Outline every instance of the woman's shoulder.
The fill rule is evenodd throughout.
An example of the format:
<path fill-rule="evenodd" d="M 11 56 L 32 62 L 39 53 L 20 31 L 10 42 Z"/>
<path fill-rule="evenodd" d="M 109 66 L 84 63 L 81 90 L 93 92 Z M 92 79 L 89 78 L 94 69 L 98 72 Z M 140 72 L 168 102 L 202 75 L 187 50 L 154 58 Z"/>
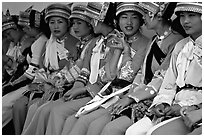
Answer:
<path fill-rule="evenodd" d="M 134 48 L 135 47 L 136 48 L 137 47 L 141 49 L 145 49 L 148 45 L 148 44 L 150 41 L 150 39 L 141 33 L 138 38 L 138 40 L 137 40 L 132 43 L 132 47 Z"/>
<path fill-rule="evenodd" d="M 49 40 L 48 39 L 43 33 L 36 41 L 40 42 L 45 43 Z"/>
<path fill-rule="evenodd" d="M 189 37 L 185 37 L 187 38 L 184 38 L 177 42 L 174 49 L 174 54 L 178 54 L 183 48 L 189 40 Z"/>

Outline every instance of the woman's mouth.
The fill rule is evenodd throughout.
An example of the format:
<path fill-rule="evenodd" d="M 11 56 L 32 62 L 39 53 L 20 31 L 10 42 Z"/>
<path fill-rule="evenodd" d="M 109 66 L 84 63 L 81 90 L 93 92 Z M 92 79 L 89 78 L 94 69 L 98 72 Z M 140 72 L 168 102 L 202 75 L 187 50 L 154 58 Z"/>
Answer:
<path fill-rule="evenodd" d="M 184 29 L 187 30 L 191 29 L 191 27 L 189 26 L 184 26 Z"/>
<path fill-rule="evenodd" d="M 128 26 L 124 28 L 127 30 L 130 31 L 134 28 L 132 26 Z"/>
<path fill-rule="evenodd" d="M 60 31 L 58 30 L 54 30 L 54 33 L 60 33 Z"/>

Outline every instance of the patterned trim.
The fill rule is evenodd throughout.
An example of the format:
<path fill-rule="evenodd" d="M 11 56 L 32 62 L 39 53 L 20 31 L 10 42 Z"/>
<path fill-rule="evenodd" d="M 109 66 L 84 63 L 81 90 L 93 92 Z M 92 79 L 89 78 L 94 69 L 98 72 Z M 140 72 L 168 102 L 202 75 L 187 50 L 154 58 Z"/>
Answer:
<path fill-rule="evenodd" d="M 138 5 L 151 12 L 155 14 L 157 13 L 159 9 L 157 4 L 150 2 L 139 2 L 139 4 Z"/>
<path fill-rule="evenodd" d="M 202 14 L 202 4 L 196 3 L 178 3 L 176 9 L 175 10 L 175 14 L 178 14 L 178 12 L 185 11 L 195 12 L 198 13 Z"/>
<path fill-rule="evenodd" d="M 81 72 L 76 80 L 77 81 L 81 82 L 85 85 L 86 85 L 89 79 L 90 73 L 87 69 L 83 68 L 82 68 Z"/>
<path fill-rule="evenodd" d="M 3 23 L 2 26 L 2 32 L 8 29 L 13 28 L 15 28 L 13 29 L 17 28 L 16 24 L 14 22 L 10 22 L 8 23 Z"/>
<path fill-rule="evenodd" d="M 10 15 L 2 15 L 2 32 L 8 29 L 12 28 L 16 29 L 14 28 L 18 28 L 17 27 L 12 18 Z"/>
<path fill-rule="evenodd" d="M 132 66 L 132 61 L 128 61 L 125 66 L 124 65 L 121 69 L 121 73 L 119 77 L 119 79 L 121 79 L 131 82 L 133 81 L 135 74 L 134 76 L 134 71 L 131 66 Z"/>
<path fill-rule="evenodd" d="M 143 15 L 144 15 L 144 10 L 142 9 L 143 8 L 137 5 L 139 4 L 135 3 L 119 3 L 117 9 L 116 16 L 118 16 L 121 12 L 128 11 L 134 11 L 138 12 Z"/>
<path fill-rule="evenodd" d="M 71 12 L 71 11 L 66 5 L 57 3 L 55 4 L 51 4 L 53 5 L 48 6 L 45 12 L 46 13 L 45 16 L 45 21 L 48 22 L 48 18 L 53 16 L 57 16 L 62 17 L 66 19 L 69 19 Z"/>
<path fill-rule="evenodd" d="M 87 9 L 87 15 L 92 18 L 95 19 L 99 20 L 99 21 L 103 22 L 106 16 L 106 14 L 108 10 L 110 2 L 101 2 L 103 3 L 99 2 L 88 2 Z"/>
<path fill-rule="evenodd" d="M 90 23 L 91 19 L 91 18 L 87 16 L 87 14 L 86 5 L 78 4 L 80 5 L 75 4 L 77 5 L 73 5 L 72 8 L 72 12 L 70 18 L 70 19 L 74 18 L 78 18 L 83 20 L 89 23 Z"/>
<path fill-rule="evenodd" d="M 31 21 L 32 19 L 30 18 L 34 18 L 34 27 L 35 27 L 39 28 L 40 26 L 41 17 L 41 13 L 35 10 L 30 10 L 28 11 L 27 11 L 23 12 L 25 11 L 20 11 L 18 24 L 24 26 L 30 26 L 31 25 Z M 33 12 L 34 12 L 34 15 L 30 13 Z"/>

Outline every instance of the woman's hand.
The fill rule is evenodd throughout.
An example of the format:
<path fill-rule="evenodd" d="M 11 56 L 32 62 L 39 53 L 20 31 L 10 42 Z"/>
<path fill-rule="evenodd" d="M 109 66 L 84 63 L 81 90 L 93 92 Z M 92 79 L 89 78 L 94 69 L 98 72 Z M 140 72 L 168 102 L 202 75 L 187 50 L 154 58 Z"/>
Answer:
<path fill-rule="evenodd" d="M 166 111 L 166 115 L 169 116 L 169 115 L 178 116 L 180 115 L 181 106 L 177 104 L 172 105 L 169 109 L 167 113 Z"/>
<path fill-rule="evenodd" d="M 194 106 L 185 106 L 183 107 L 182 107 L 180 111 L 180 115 L 183 117 L 185 117 L 185 114 L 188 112 L 196 110 L 196 107 Z"/>
<path fill-rule="evenodd" d="M 63 98 L 65 102 L 68 101 L 72 100 L 73 99 L 77 96 L 85 92 L 86 90 L 86 88 L 84 87 L 77 87 L 79 88 L 75 88 L 68 91 L 64 94 Z"/>
<path fill-rule="evenodd" d="M 113 106 L 113 110 L 117 113 L 118 113 L 122 110 L 127 106 L 131 104 L 134 100 L 130 98 L 126 97 L 125 98 L 119 99 Z"/>
<path fill-rule="evenodd" d="M 157 105 L 153 108 L 151 109 L 154 114 L 158 117 L 160 117 L 165 116 L 165 115 L 170 109 L 170 105 L 166 103 L 162 103 L 162 104 Z"/>

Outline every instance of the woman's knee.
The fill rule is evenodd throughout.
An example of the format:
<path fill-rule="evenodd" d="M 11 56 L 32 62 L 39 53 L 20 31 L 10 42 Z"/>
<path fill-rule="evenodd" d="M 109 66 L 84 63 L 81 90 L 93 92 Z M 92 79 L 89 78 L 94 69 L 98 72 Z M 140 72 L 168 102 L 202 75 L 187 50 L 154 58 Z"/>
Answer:
<path fill-rule="evenodd" d="M 110 122 L 103 128 L 102 133 L 102 134 L 106 135 L 104 134 L 111 135 L 109 134 L 116 135 L 120 135 L 125 134 L 126 129 L 131 125 L 131 122 L 129 118 L 125 117 L 121 117 L 117 119 L 114 119 L 116 120 Z"/>
<path fill-rule="evenodd" d="M 28 103 L 28 98 L 27 97 L 23 97 L 19 99 L 13 104 L 13 110 L 22 110 L 26 108 Z"/>

